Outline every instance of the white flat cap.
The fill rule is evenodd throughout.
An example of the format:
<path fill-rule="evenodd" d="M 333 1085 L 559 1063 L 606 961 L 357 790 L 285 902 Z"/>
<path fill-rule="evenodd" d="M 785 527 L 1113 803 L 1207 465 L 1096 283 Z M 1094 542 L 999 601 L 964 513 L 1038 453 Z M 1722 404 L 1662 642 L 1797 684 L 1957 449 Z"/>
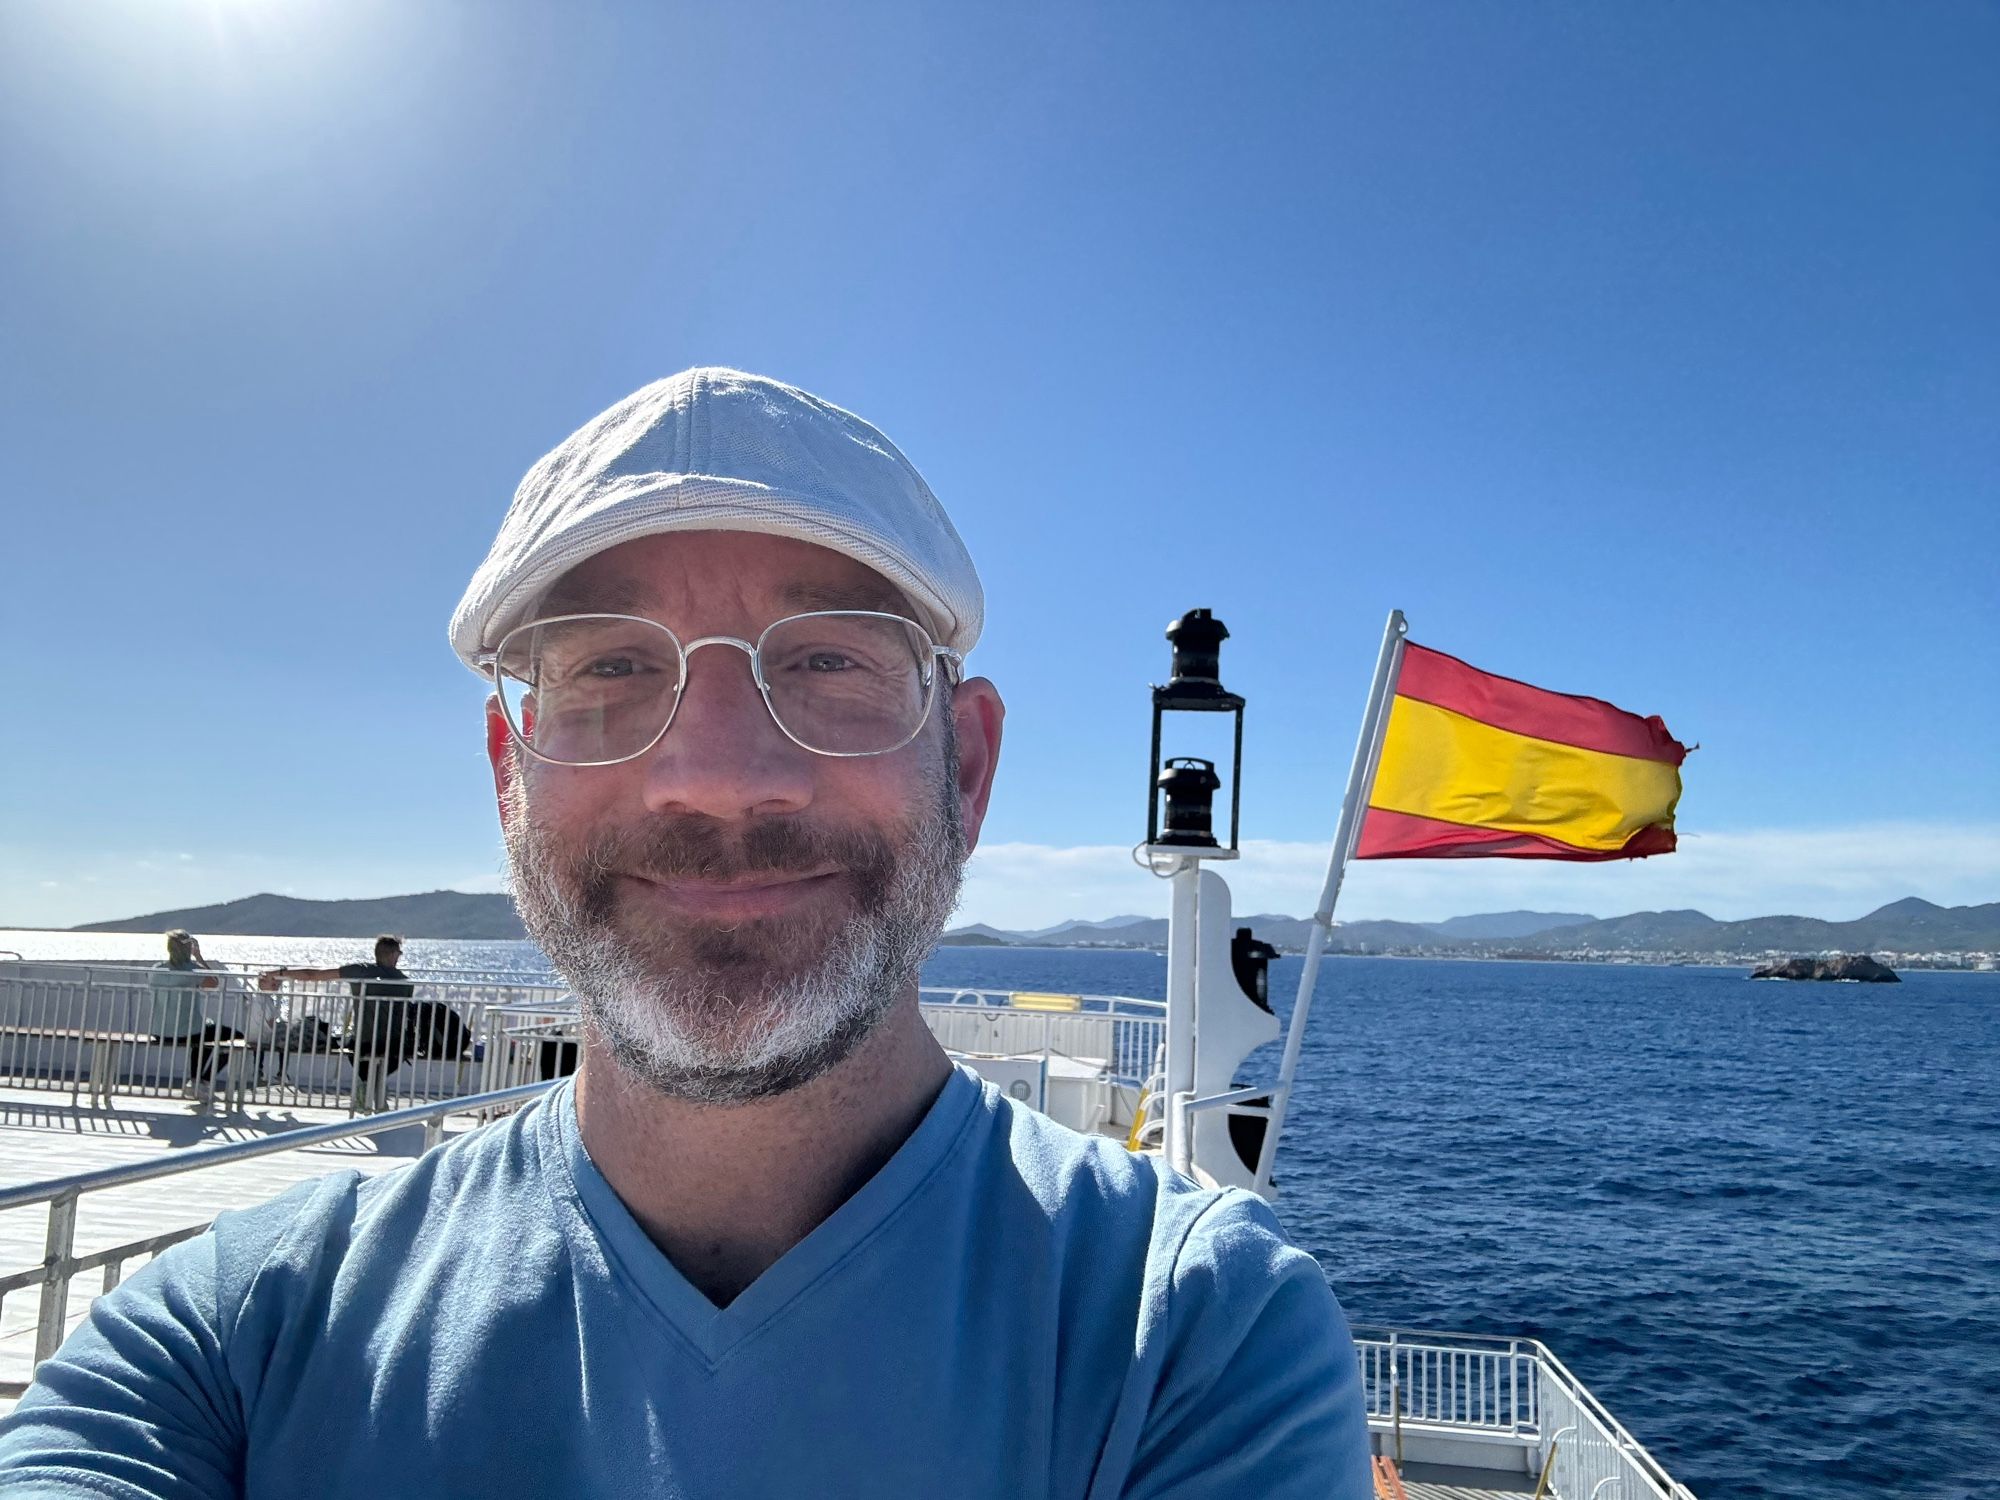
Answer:
<path fill-rule="evenodd" d="M 534 465 L 517 490 L 494 542 L 451 618 L 452 649 L 475 671 L 510 628 L 526 619 L 551 584 L 587 557 L 637 537 L 678 531 L 725 530 L 777 534 L 824 546 L 868 566 L 904 592 L 937 642 L 964 653 L 977 641 L 983 622 L 983 592 L 971 558 L 948 516 L 917 470 L 881 432 L 858 417 L 795 387 L 732 369 L 694 368 L 642 388 L 595 418 Z"/>

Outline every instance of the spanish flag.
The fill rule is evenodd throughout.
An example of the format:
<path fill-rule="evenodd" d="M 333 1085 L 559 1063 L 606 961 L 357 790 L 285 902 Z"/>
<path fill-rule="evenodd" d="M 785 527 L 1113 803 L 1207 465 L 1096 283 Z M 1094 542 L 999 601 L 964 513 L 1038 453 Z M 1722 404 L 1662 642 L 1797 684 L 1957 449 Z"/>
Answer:
<path fill-rule="evenodd" d="M 1595 861 L 1669 853 L 1676 847 L 1672 816 L 1681 791 L 1679 768 L 1687 752 L 1658 717 L 1643 718 L 1593 698 L 1560 694 L 1480 671 L 1450 656 L 1406 642 L 1355 858 L 1503 857 Z"/>

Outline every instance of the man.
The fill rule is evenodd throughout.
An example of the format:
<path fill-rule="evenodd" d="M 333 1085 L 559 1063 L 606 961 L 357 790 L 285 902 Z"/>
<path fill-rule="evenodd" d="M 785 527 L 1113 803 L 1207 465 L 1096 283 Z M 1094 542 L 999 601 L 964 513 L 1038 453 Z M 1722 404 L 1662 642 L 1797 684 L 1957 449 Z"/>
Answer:
<path fill-rule="evenodd" d="M 241 1037 L 243 1033 L 210 1018 L 201 991 L 219 989 L 221 981 L 201 957 L 198 940 L 183 928 L 166 932 L 167 961 L 154 967 L 149 976 L 151 992 L 151 1038 L 158 1044 L 186 1047 L 187 1059 L 182 1093 L 189 1098 L 205 1099 L 213 1090 L 218 1059 L 228 1043 Z"/>
<path fill-rule="evenodd" d="M 402 939 L 385 933 L 375 938 L 373 962 L 314 968 L 284 966 L 259 974 L 259 989 L 273 990 L 283 981 L 370 981 L 353 985 L 356 998 L 351 1031 L 356 1103 L 365 1111 L 379 1111 L 386 1106 L 387 1078 L 400 1066 L 409 1042 L 414 985 L 400 968 Z"/>
<path fill-rule="evenodd" d="M 452 623 L 454 647 L 494 676 L 487 737 L 517 900 L 529 928 L 576 988 L 586 1024 L 582 1069 L 532 1108 L 382 1178 L 332 1178 L 223 1221 L 101 1298 L 0 1435 L 0 1489 L 11 1466 L 58 1493 L 139 1495 L 1327 1497 L 1371 1493 L 1355 1351 L 1323 1277 L 1250 1195 L 1204 1192 L 1149 1157 L 1063 1129 L 953 1067 L 921 1022 L 916 971 L 948 915 L 988 805 L 1003 725 L 998 691 L 958 667 L 980 631 L 983 595 L 957 532 L 907 459 L 876 429 L 800 390 L 726 370 L 695 370 L 644 389 L 590 423 L 530 471 Z"/>

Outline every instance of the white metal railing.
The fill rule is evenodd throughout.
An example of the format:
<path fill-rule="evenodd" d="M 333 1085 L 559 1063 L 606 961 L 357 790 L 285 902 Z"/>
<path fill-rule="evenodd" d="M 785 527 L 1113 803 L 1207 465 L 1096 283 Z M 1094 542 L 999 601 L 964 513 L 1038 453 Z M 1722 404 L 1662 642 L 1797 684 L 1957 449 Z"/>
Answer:
<path fill-rule="evenodd" d="M 379 1110 L 468 1095 L 489 1084 L 491 1042 L 524 1014 L 575 1012 L 566 992 L 555 985 L 465 979 L 459 974 L 412 974 L 409 995 L 380 992 L 397 981 L 284 981 L 273 993 L 258 989 L 255 972 L 212 966 L 189 987 L 155 991 L 151 966 L 0 963 L 0 1085 L 66 1088 L 74 1100 L 87 1086 L 93 1103 L 107 1102 L 113 1094 L 168 1098 L 189 1091 L 231 1108 L 260 1104 Z M 515 1066 L 508 1081 L 545 1076 Z M 511 1062 L 518 1049 L 502 1047 Z"/>
<path fill-rule="evenodd" d="M 1537 1344 L 1544 1365 L 1539 1382 L 1545 1457 L 1552 1444 L 1551 1494 L 1579 1500 L 1694 1500 L 1689 1490 L 1672 1479 L 1658 1462 L 1551 1353 Z M 1560 1434 L 1571 1434 L 1570 1442 L 1561 1441 Z"/>
<path fill-rule="evenodd" d="M 530 1101 L 552 1085 L 547 1081 L 384 1113 L 367 1120 L 349 1120 L 187 1150 L 165 1159 L 128 1163 L 87 1173 L 0 1189 L 0 1212 L 48 1205 L 47 1252 L 41 1264 L 0 1275 L 0 1311 L 8 1294 L 33 1286 L 40 1289 L 33 1360 L 36 1365 L 54 1353 L 63 1338 L 71 1281 L 87 1271 L 102 1269 L 104 1293 L 117 1286 L 127 1261 L 152 1257 L 171 1245 L 204 1232 L 207 1221 L 80 1256 L 73 1254 L 79 1200 L 86 1194 L 325 1143 L 375 1135 L 415 1124 L 425 1127 L 425 1150 L 438 1143 L 446 1116 L 463 1113 L 488 1117 Z M 0 1381 L 0 1395 L 19 1395 L 24 1386 Z"/>
<path fill-rule="evenodd" d="M 1548 1494 L 1559 1500 L 1695 1500 L 1538 1340 L 1356 1326 L 1355 1339 L 1371 1428 L 1401 1436 L 1404 1426 L 1467 1437 L 1517 1440 L 1533 1452 L 1533 1473 L 1548 1472 Z"/>
<path fill-rule="evenodd" d="M 565 1074 L 579 1061 L 580 1023 L 574 998 L 558 985 L 411 970 L 411 995 L 371 993 L 396 981 L 283 981 L 274 992 L 259 990 L 255 971 L 214 965 L 200 975 L 213 986 L 154 991 L 152 965 L 0 962 L 0 1085 L 59 1089 L 106 1104 L 112 1096 L 175 1097 L 191 1091 L 230 1110 L 252 1104 L 380 1110 L 457 1097 Z M 1089 1066 L 1109 1086 L 1139 1093 L 1159 1067 L 1165 1035 L 1164 1002 L 1100 995 L 1078 995 L 1074 1011 L 1022 1008 L 1013 991 L 931 988 L 921 992 L 921 1013 L 942 1045 L 963 1053 L 1067 1060 Z M 160 1027 L 178 1004 L 194 1008 L 194 1025 Z"/>
<path fill-rule="evenodd" d="M 1057 1011 L 1017 1008 L 1013 991 L 939 987 L 920 990 L 923 1017 L 941 1044 L 956 1051 L 1018 1056 L 1034 1054 L 1090 1060 L 1104 1067 L 1110 1080 L 1129 1088 L 1141 1088 L 1157 1066 L 1166 1028 L 1164 1002 L 1106 995 L 1077 995 L 1077 1010 Z"/>
<path fill-rule="evenodd" d="M 1382 1339 L 1356 1336 L 1370 1418 L 1420 1422 L 1512 1435 L 1536 1431 L 1536 1366 L 1533 1346 L 1519 1340 L 1435 1342 L 1436 1337 L 1391 1330 Z"/>
<path fill-rule="evenodd" d="M 492 1090 L 537 1080 L 565 1076 L 575 1071 L 581 1060 L 582 1031 L 580 1013 L 567 995 L 559 1000 L 488 1005 L 483 1014 L 479 1053 L 481 1090 Z"/>

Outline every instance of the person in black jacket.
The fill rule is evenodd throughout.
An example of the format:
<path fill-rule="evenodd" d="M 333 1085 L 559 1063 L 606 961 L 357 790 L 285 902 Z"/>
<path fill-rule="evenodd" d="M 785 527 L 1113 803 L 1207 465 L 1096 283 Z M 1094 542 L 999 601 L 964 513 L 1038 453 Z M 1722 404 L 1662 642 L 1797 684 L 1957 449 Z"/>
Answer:
<path fill-rule="evenodd" d="M 375 940 L 373 963 L 354 963 L 322 968 L 280 967 L 260 975 L 260 988 L 273 988 L 284 979 L 314 981 L 351 980 L 356 998 L 351 1043 L 359 1093 L 364 1109 L 381 1109 L 388 1075 L 398 1069 L 408 1049 L 414 983 L 398 966 L 402 953 L 402 939 L 385 933 Z M 379 1076 L 373 1072 L 379 1062 Z"/>

